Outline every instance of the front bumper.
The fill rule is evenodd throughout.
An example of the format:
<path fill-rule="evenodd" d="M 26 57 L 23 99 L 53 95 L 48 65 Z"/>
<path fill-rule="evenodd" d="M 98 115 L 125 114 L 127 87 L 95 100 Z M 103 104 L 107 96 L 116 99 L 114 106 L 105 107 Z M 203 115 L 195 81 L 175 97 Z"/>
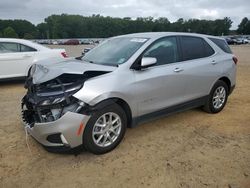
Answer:
<path fill-rule="evenodd" d="M 81 145 L 82 145 L 82 137 L 85 126 L 89 120 L 90 116 L 72 112 L 66 112 L 62 117 L 55 121 L 43 123 L 35 123 L 31 126 L 27 123 L 26 122 L 24 118 L 23 119 L 23 123 L 25 127 L 25 128 L 31 136 L 35 138 L 38 142 L 42 144 L 43 146 L 53 148 L 51 147 L 59 148 L 57 147 L 74 148 Z M 53 140 L 53 136 L 56 137 L 56 141 L 50 141 Z"/>

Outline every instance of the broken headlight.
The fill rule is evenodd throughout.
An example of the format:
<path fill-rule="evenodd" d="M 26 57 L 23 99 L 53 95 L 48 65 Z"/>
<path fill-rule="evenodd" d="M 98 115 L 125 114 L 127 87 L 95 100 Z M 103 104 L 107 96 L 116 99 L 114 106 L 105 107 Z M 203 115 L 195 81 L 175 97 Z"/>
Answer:
<path fill-rule="evenodd" d="M 82 85 L 74 85 L 76 86 L 69 87 L 66 89 L 65 87 L 65 90 L 56 90 L 48 92 L 38 92 L 37 95 L 38 97 L 42 97 L 40 98 L 45 100 L 40 100 L 42 101 L 38 104 L 41 106 L 44 106 L 58 104 L 63 102 L 70 103 L 70 99 L 72 95 L 81 89 Z"/>
<path fill-rule="evenodd" d="M 51 99 L 53 100 L 47 99 L 45 100 L 40 103 L 41 106 L 49 105 L 56 104 L 63 102 L 65 99 L 65 97 L 59 97 L 55 98 Z"/>
<path fill-rule="evenodd" d="M 49 90 L 47 91 L 44 90 L 40 91 L 37 92 L 37 96 L 42 97 L 47 97 L 54 96 L 56 97 L 58 95 L 65 95 L 65 93 L 67 94 L 71 94 L 71 95 L 75 93 L 81 89 L 82 85 L 83 84 L 78 84 L 80 85 L 68 86 L 70 87 L 64 86 L 63 85 L 64 89 L 65 90 L 61 89 L 61 85 L 60 87 L 56 86 L 51 86 Z"/>

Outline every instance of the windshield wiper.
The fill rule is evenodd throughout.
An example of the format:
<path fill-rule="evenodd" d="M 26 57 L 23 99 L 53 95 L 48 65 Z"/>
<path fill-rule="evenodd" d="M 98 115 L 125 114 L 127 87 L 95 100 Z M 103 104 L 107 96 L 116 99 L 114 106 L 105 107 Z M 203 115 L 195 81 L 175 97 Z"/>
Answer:
<path fill-rule="evenodd" d="M 104 63 L 97 63 L 93 61 L 84 59 L 81 59 L 84 61 L 89 63 L 101 65 L 112 66 L 118 67 L 119 65 L 118 64 Z"/>
<path fill-rule="evenodd" d="M 110 66 L 119 67 L 119 64 L 115 64 L 107 63 L 99 63 L 102 65 Z"/>

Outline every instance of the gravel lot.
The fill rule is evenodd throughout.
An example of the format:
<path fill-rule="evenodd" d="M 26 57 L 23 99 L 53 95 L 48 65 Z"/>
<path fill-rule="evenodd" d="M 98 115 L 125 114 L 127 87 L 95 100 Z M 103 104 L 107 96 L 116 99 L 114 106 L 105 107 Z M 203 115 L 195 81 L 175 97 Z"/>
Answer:
<path fill-rule="evenodd" d="M 237 85 L 235 91 L 229 98 L 227 105 L 221 113 L 214 115 L 205 113 L 199 109 L 190 110 L 144 124 L 128 130 L 122 143 L 113 151 L 105 155 L 97 156 L 84 152 L 77 156 L 66 154 L 55 154 L 46 152 L 43 148 L 30 137 L 27 137 L 31 152 L 30 153 L 25 141 L 25 135 L 20 116 L 20 100 L 25 92 L 22 82 L 6 82 L 0 84 L 0 144 L 0 187 L 98 187 L 135 187 L 200 188 L 206 187 L 219 188 L 238 187 L 245 188 L 250 187 L 250 45 L 231 47 L 239 59 Z M 67 46 L 68 53 L 74 56 L 79 55 L 83 46 Z"/>

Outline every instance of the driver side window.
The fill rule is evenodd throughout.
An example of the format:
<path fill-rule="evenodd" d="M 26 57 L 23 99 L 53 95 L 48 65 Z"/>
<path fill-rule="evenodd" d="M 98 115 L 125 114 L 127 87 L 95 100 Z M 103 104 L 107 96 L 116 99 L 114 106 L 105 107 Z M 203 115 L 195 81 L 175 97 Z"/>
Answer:
<path fill-rule="evenodd" d="M 178 55 L 177 41 L 176 37 L 167 37 L 157 41 L 144 53 L 143 57 L 153 57 L 157 59 L 157 63 L 156 66 L 159 65 L 163 65 L 171 63 L 177 62 L 179 58 Z"/>

